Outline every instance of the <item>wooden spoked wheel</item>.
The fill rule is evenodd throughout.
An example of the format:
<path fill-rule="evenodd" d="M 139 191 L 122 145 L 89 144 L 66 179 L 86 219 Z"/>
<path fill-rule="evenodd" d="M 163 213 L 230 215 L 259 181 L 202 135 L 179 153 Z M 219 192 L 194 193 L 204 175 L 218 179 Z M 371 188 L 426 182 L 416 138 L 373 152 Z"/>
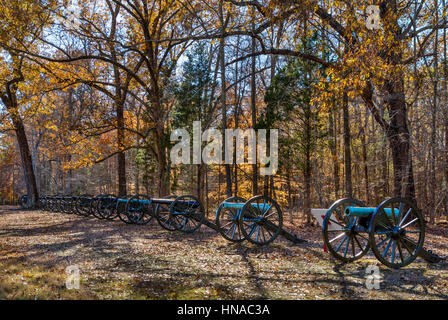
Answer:
<path fill-rule="evenodd" d="M 91 205 L 91 195 L 81 195 L 76 201 L 76 213 L 82 216 L 89 216 L 91 213 L 90 207 Z"/>
<path fill-rule="evenodd" d="M 204 213 L 204 209 L 198 198 L 192 195 L 185 195 L 176 198 L 170 206 L 170 217 L 172 225 L 179 231 L 186 233 L 191 233 L 199 229 L 203 222 L 205 217 Z"/>
<path fill-rule="evenodd" d="M 375 211 L 372 217 L 369 228 L 370 234 L 370 243 L 373 251 L 377 259 L 385 265 L 391 268 L 397 269 L 408 265 L 415 260 L 423 246 L 425 235 L 425 222 L 420 212 L 414 203 L 404 198 L 391 198 L 381 203 Z"/>
<path fill-rule="evenodd" d="M 128 200 L 126 204 L 126 208 L 125 210 L 127 214 L 128 218 L 131 223 L 136 224 L 143 225 L 148 223 L 152 220 L 153 216 L 152 204 L 150 200 L 146 196 L 140 195 L 135 195 Z"/>
<path fill-rule="evenodd" d="M 216 224 L 218 228 L 218 232 L 226 239 L 232 242 L 241 242 L 245 240 L 244 236 L 241 232 L 240 227 L 239 220 L 242 207 L 235 206 L 235 207 L 224 205 L 227 203 L 244 204 L 247 200 L 243 198 L 239 197 L 230 197 L 220 204 L 217 210 L 216 215 Z"/>
<path fill-rule="evenodd" d="M 368 228 L 369 218 L 347 216 L 345 212 L 347 207 L 365 207 L 364 203 L 356 199 L 346 198 L 337 201 L 330 207 L 325 216 L 322 227 L 325 246 L 333 257 L 344 262 L 351 262 L 359 259 L 365 255 L 370 249 Z"/>
<path fill-rule="evenodd" d="M 169 231 L 175 231 L 176 229 L 172 223 L 172 220 L 170 214 L 170 204 L 158 203 L 155 208 L 155 216 L 160 226 L 165 229 Z M 173 200 L 177 198 L 177 196 L 173 195 L 168 196 L 164 197 L 164 199 L 173 199 Z"/>
<path fill-rule="evenodd" d="M 105 196 L 100 199 L 98 205 L 98 209 L 99 213 L 103 219 L 107 219 L 109 220 L 113 219 L 116 215 L 116 203 L 117 199 L 115 195 L 111 194 Z"/>
<path fill-rule="evenodd" d="M 100 211 L 101 198 L 102 198 L 106 195 L 98 195 L 91 199 L 91 206 L 90 210 L 94 217 L 95 217 L 98 219 L 104 219 Z"/>
<path fill-rule="evenodd" d="M 118 216 L 120 220 L 128 224 L 132 224 L 132 221 L 129 219 L 126 208 L 128 200 L 133 197 L 129 195 L 128 195 L 120 197 L 117 201 L 116 210 Z"/>
<path fill-rule="evenodd" d="M 241 232 L 245 239 L 252 243 L 259 245 L 265 245 L 270 243 L 276 239 L 282 230 L 283 222 L 282 212 L 277 202 L 269 197 L 265 196 L 255 196 L 247 201 L 241 210 L 239 223 Z"/>

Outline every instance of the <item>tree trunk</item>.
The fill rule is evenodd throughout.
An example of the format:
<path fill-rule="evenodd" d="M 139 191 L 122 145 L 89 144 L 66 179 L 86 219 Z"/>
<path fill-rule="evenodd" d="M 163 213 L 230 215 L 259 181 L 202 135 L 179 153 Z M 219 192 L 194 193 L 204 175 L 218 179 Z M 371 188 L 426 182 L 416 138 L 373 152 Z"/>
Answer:
<path fill-rule="evenodd" d="M 384 102 L 388 109 L 390 117 L 390 123 L 384 128 L 390 144 L 394 169 L 394 190 L 395 196 L 400 196 L 415 200 L 415 190 L 411 152 L 411 147 L 409 130 L 407 124 L 407 112 L 404 85 L 404 75 L 401 66 L 401 62 L 403 57 L 402 48 L 396 44 L 400 42 L 394 42 L 390 49 L 390 53 L 387 57 L 387 62 L 396 67 L 397 71 L 389 75 L 390 79 L 386 80 L 382 90 L 385 94 Z M 383 27 L 386 32 L 390 32 L 394 35 L 395 39 L 399 39 L 400 35 L 400 30 L 397 19 L 383 20 Z M 398 6 L 396 0 L 391 0 L 380 3 L 380 15 L 389 14 L 396 11 Z"/>
<path fill-rule="evenodd" d="M 429 220 L 430 224 L 435 224 L 436 206 L 436 193 L 434 189 L 436 182 L 436 148 L 437 150 L 436 141 L 436 120 L 438 105 L 438 76 L 439 78 L 438 69 L 438 29 L 435 30 L 434 47 L 434 64 L 433 87 L 433 107 L 431 121 L 431 143 L 430 148 L 431 152 L 430 163 L 430 176 L 429 183 L 428 187 L 431 188 L 430 192 L 429 215 Z M 439 21 L 438 16 L 438 0 L 435 0 L 436 13 L 435 14 L 435 21 Z"/>
<path fill-rule="evenodd" d="M 305 162 L 306 160 L 304 171 L 304 182 L 305 186 L 304 195 L 304 211 L 306 218 L 307 225 L 311 223 L 311 171 L 312 173 L 310 160 L 309 153 L 308 154 L 307 152 Z"/>
<path fill-rule="evenodd" d="M 340 186 L 339 179 L 339 169 L 337 147 L 337 134 L 336 121 L 334 121 L 334 115 L 335 109 L 334 104 L 329 113 L 329 137 L 330 135 L 329 145 L 332 158 L 333 166 L 333 176 L 334 184 L 335 198 L 338 199 L 339 197 Z"/>
<path fill-rule="evenodd" d="M 269 196 L 270 182 L 269 175 L 265 175 L 264 178 L 264 186 L 263 195 L 265 196 Z M 270 139 L 267 139 L 266 142 L 266 150 L 268 153 L 269 155 L 270 149 Z M 270 130 L 267 130 L 266 133 L 267 136 L 270 136 Z"/>
<path fill-rule="evenodd" d="M 200 198 L 201 200 L 201 166 L 199 163 L 196 167 L 197 176 L 196 187 L 196 194 L 199 200 Z"/>
<path fill-rule="evenodd" d="M 385 87 L 387 98 L 385 103 L 389 106 L 390 120 L 390 125 L 387 126 L 386 133 L 392 152 L 392 158 L 394 169 L 394 192 L 395 196 L 406 197 L 415 201 L 415 188 L 413 174 L 413 170 L 411 154 L 411 147 L 410 136 L 407 121 L 407 114 L 404 90 L 404 83 L 403 76 L 401 73 L 399 79 L 390 80 L 386 82 Z"/>
<path fill-rule="evenodd" d="M 154 138 L 154 150 L 155 150 L 158 167 L 158 195 L 161 197 L 165 196 L 169 194 L 169 183 L 168 168 L 167 149 L 165 143 L 165 137 L 163 116 L 162 113 L 163 107 L 161 99 L 161 92 L 158 83 L 159 83 L 158 79 L 151 79 L 153 91 L 151 96 L 154 110 L 153 111 L 153 115 L 155 123 L 153 136 Z"/>
<path fill-rule="evenodd" d="M 291 167 L 287 165 L 286 172 L 287 191 L 288 193 L 288 205 L 289 217 L 289 221 L 292 225 L 293 223 L 293 212 L 292 195 L 291 176 Z"/>
<path fill-rule="evenodd" d="M 114 72 L 115 94 L 115 101 L 117 121 L 117 149 L 118 147 L 117 161 L 118 196 L 123 196 L 127 194 L 126 160 L 125 150 L 124 152 L 125 144 L 125 132 L 124 109 L 129 83 L 130 83 L 128 74 L 124 87 L 121 78 L 120 70 L 115 64 L 113 67 Z M 115 39 L 117 28 L 117 17 L 121 8 L 118 3 L 114 8 L 110 7 L 112 15 L 111 32 L 109 38 L 109 43 L 110 51 L 113 61 L 118 61 Z"/>
<path fill-rule="evenodd" d="M 413 170 L 411 158 L 409 133 L 407 131 L 407 124 L 406 126 L 393 130 L 389 130 L 388 134 L 388 138 L 392 152 L 392 158 L 394 169 L 394 192 L 395 196 L 400 196 L 409 198 L 415 201 L 415 191 L 413 175 Z"/>
<path fill-rule="evenodd" d="M 17 109 L 17 105 L 15 93 L 8 88 L 9 94 L 1 94 L 1 98 L 8 111 L 14 126 L 14 130 L 15 130 L 20 153 L 26 186 L 28 198 L 28 207 L 33 208 L 36 206 L 39 195 L 38 196 L 38 192 L 33 166 L 32 157 L 31 155 L 23 121 L 18 113 Z"/>
<path fill-rule="evenodd" d="M 126 158 L 125 151 L 123 151 L 125 142 L 124 141 L 125 137 L 124 126 L 124 114 L 123 110 L 124 104 L 122 103 L 116 103 L 117 123 L 117 144 L 120 151 L 117 155 L 117 163 L 118 185 L 118 195 L 123 196 L 127 194 L 126 168 Z"/>
<path fill-rule="evenodd" d="M 221 39 L 220 47 L 221 81 L 221 96 L 222 118 L 222 130 L 224 135 L 225 130 L 227 127 L 227 121 L 226 90 L 225 67 L 225 40 L 223 36 Z M 224 164 L 226 177 L 226 193 L 227 197 L 232 197 L 232 186 L 231 169 L 229 164 Z M 223 23 L 223 29 L 225 27 Z"/>
<path fill-rule="evenodd" d="M 345 177 L 345 181 L 346 197 L 353 198 L 352 185 L 351 161 L 351 138 L 349 118 L 348 103 L 348 96 L 346 90 L 344 90 L 343 95 L 342 101 L 343 115 L 344 139 L 344 149 Z"/>
<path fill-rule="evenodd" d="M 205 196 L 206 194 L 205 198 L 206 208 L 205 207 L 207 217 L 208 217 L 209 211 L 209 196 L 208 198 L 209 188 L 208 172 L 208 168 L 206 164 L 205 167 Z"/>
<path fill-rule="evenodd" d="M 365 195 L 366 203 L 369 204 L 370 203 L 369 184 L 368 160 L 367 153 L 367 144 L 365 132 L 365 130 L 363 127 L 361 134 L 362 153 L 363 161 L 364 177 L 365 187 L 365 191 L 366 197 Z"/>
<path fill-rule="evenodd" d="M 309 225 L 311 222 L 311 181 L 312 169 L 311 160 L 312 138 L 312 123 L 311 106 L 307 105 L 305 108 L 305 148 L 304 157 L 305 155 L 303 172 L 304 180 L 304 212 L 306 217 L 306 221 Z"/>
<path fill-rule="evenodd" d="M 446 155 L 445 160 L 445 187 L 448 188 L 448 130 L 448 107 L 447 109 L 448 101 L 448 71 L 447 48 L 447 38 L 446 27 L 443 31 L 443 44 L 444 50 L 443 48 L 444 56 L 444 84 L 443 82 L 445 109 L 445 155 Z M 443 16 L 446 17 L 447 11 L 446 0 L 442 0 L 443 8 Z M 447 198 L 445 201 L 445 213 L 448 218 L 448 191 L 447 194 Z"/>
<path fill-rule="evenodd" d="M 205 203 L 206 192 L 204 191 L 205 187 L 205 178 L 206 164 L 198 164 L 197 167 L 197 178 L 196 193 L 198 198 L 200 199 L 201 203 Z"/>
<path fill-rule="evenodd" d="M 257 120 L 256 103 L 256 79 L 255 75 L 256 71 L 256 59 L 254 55 L 251 59 L 251 78 L 250 82 L 251 98 L 251 111 L 252 127 L 255 128 Z M 258 178 L 257 155 L 257 149 L 255 152 L 255 162 L 252 166 L 252 191 L 253 195 L 258 195 Z M 251 50 L 252 54 L 254 54 L 256 49 L 256 39 L 252 37 Z M 252 22 L 252 29 L 255 29 L 255 24 Z"/>
<path fill-rule="evenodd" d="M 238 85 L 235 85 L 234 90 L 234 123 L 235 129 L 239 129 L 239 116 L 240 98 L 238 90 Z M 235 151 L 233 154 L 234 174 L 233 172 L 234 188 L 234 196 L 238 196 L 238 167 L 236 153 L 236 148 L 237 142 L 235 139 Z M 235 83 L 237 83 L 239 74 L 238 63 L 236 63 L 235 66 Z M 239 39 L 238 37 L 237 45 L 239 45 Z M 238 47 L 237 50 L 237 54 L 239 54 Z M 232 141 L 232 150 L 234 145 Z"/>

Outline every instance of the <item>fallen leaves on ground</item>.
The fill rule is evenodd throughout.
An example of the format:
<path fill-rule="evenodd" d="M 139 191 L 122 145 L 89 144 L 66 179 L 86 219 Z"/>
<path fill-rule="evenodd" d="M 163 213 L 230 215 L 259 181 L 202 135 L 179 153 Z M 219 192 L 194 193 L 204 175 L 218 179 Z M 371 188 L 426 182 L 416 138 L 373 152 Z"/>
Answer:
<path fill-rule="evenodd" d="M 345 265 L 334 261 L 322 249 L 321 231 L 318 227 L 285 225 L 290 229 L 309 242 L 295 245 L 280 237 L 271 245 L 264 247 L 229 243 L 218 235 L 215 231 L 203 225 L 199 231 L 188 235 L 164 230 L 154 221 L 145 226 L 127 225 L 119 221 L 103 221 L 71 215 L 38 211 L 22 211 L 13 207 L 0 207 L 0 299 L 269 299 L 448 299 L 448 266 L 446 262 L 431 265 L 420 259 L 402 270 L 390 270 L 383 266 L 370 254 L 355 263 Z M 426 246 L 439 254 L 447 256 L 448 225 L 428 228 Z M 369 290 L 366 286 L 366 267 L 370 264 L 378 265 L 382 276 L 380 290 Z M 80 271 L 80 289 L 66 289 L 66 267 L 77 265 Z"/>

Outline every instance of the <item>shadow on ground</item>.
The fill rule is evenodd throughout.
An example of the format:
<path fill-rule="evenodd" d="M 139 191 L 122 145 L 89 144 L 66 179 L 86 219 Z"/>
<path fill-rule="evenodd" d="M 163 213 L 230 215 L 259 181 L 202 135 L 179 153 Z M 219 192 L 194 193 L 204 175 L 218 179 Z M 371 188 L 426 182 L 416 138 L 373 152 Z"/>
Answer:
<path fill-rule="evenodd" d="M 40 211 L 24 211 L 4 206 L 0 211 L 0 267 L 5 271 L 0 277 L 0 298 L 5 299 L 158 299 L 448 299 L 447 263 L 440 263 L 431 265 L 419 260 L 403 270 L 390 270 L 381 266 L 371 254 L 352 264 L 340 264 L 333 261 L 322 249 L 321 233 L 318 228 L 294 228 L 300 236 L 308 240 L 305 244 L 295 245 L 284 239 L 279 239 L 269 246 L 259 247 L 243 243 L 230 243 L 221 238 L 215 231 L 204 226 L 197 232 L 187 235 L 162 229 L 153 221 L 147 226 L 127 225 L 119 221 L 103 221 L 71 215 L 49 213 Z M 366 268 L 370 265 L 377 265 L 381 273 L 380 290 L 369 290 L 366 286 Z M 80 289 L 68 291 L 66 284 L 68 277 L 66 266 L 78 266 L 80 273 Z M 434 241 L 442 244 L 436 248 L 442 255 L 446 249 L 447 232 L 445 228 L 435 230 Z"/>

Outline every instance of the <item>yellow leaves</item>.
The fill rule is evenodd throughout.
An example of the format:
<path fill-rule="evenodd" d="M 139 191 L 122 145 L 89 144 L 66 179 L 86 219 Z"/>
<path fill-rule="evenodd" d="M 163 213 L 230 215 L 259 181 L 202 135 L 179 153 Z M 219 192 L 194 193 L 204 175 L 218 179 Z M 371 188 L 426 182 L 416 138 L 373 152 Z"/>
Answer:
<path fill-rule="evenodd" d="M 48 125 L 45 127 L 49 130 L 58 131 L 58 129 L 56 125 L 52 124 Z"/>

